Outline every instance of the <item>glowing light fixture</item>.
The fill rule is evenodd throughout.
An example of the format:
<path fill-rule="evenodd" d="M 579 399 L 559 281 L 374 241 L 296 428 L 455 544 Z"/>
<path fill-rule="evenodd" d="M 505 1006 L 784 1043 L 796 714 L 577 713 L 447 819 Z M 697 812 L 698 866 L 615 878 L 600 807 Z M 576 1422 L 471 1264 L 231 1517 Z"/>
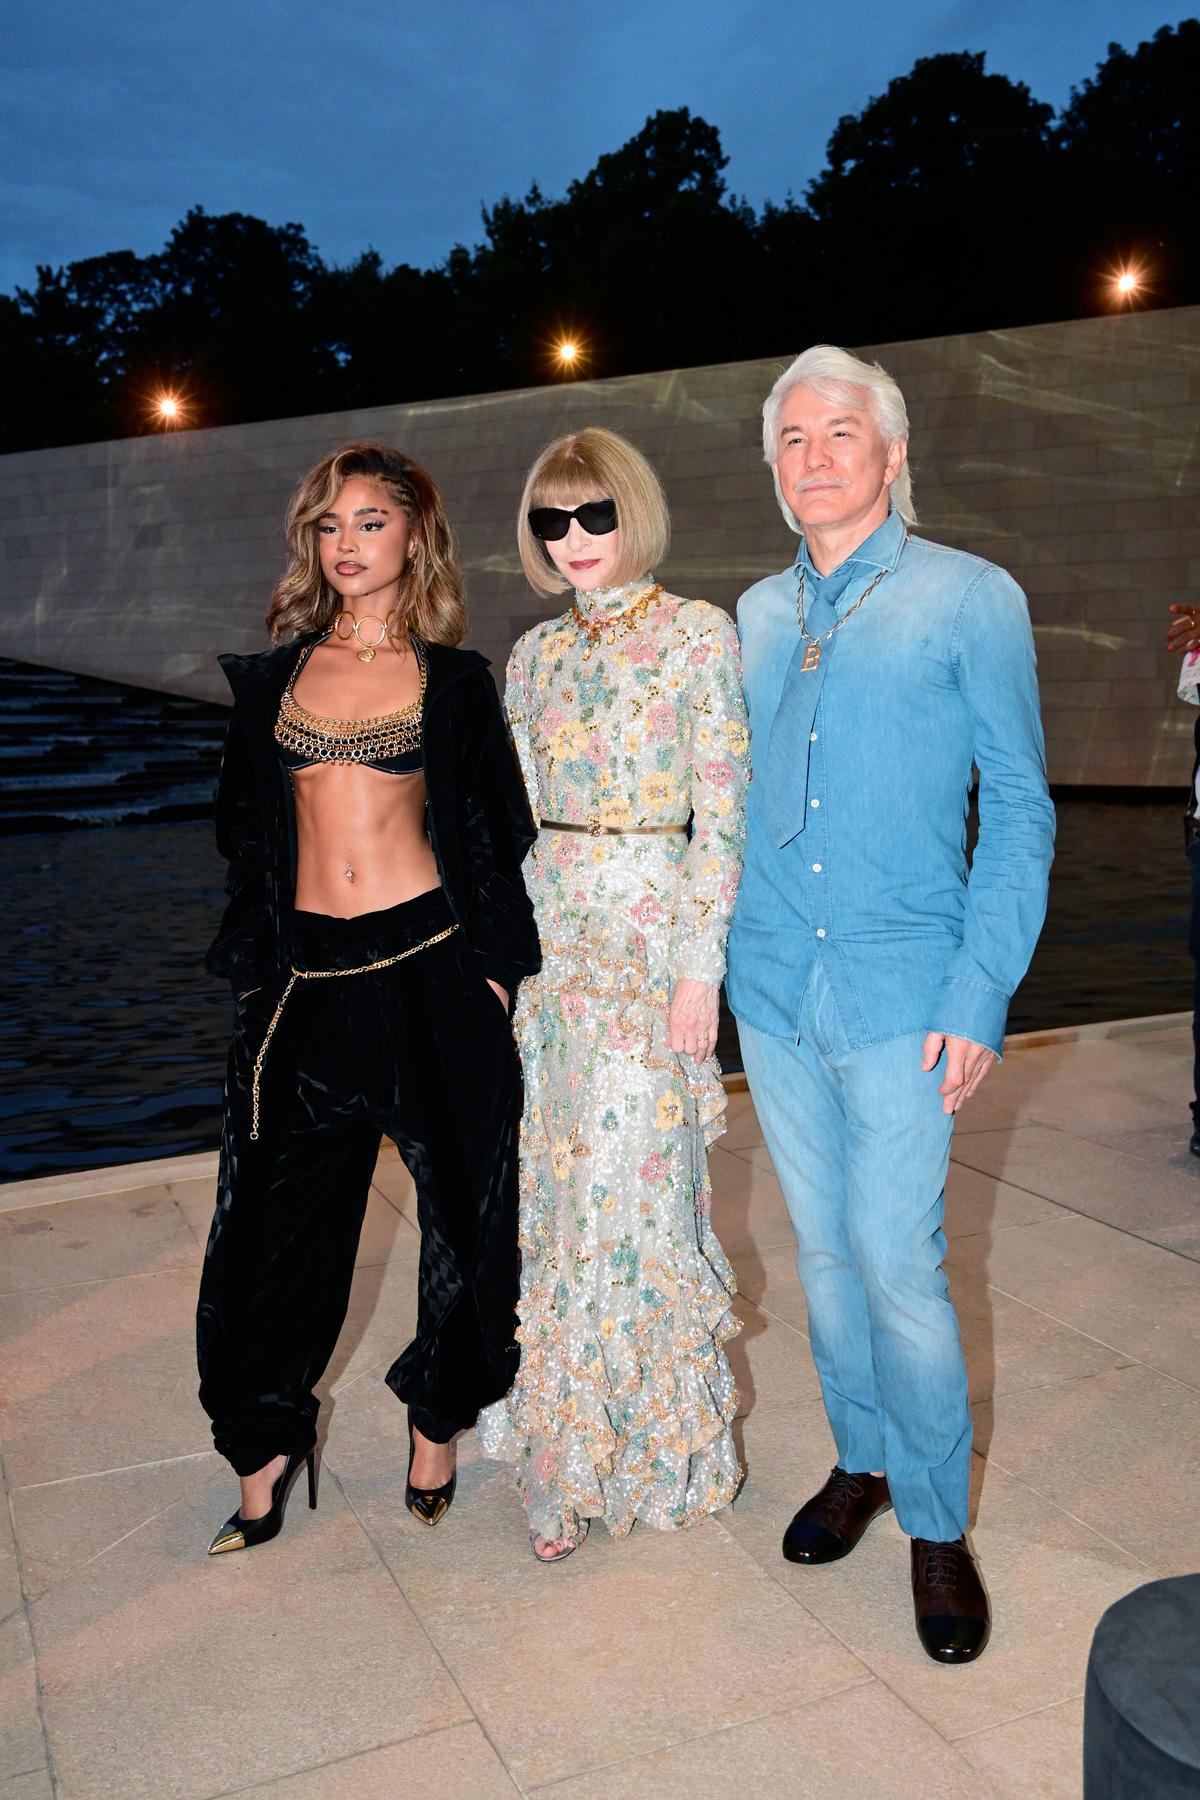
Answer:
<path fill-rule="evenodd" d="M 556 327 L 543 342 L 544 367 L 548 373 L 562 380 L 572 380 L 584 377 L 589 371 L 591 356 L 588 340 L 576 330 L 572 321 L 559 321 Z"/>
<path fill-rule="evenodd" d="M 1124 296 L 1132 294 L 1139 287 L 1139 278 L 1135 271 L 1125 270 L 1119 274 L 1116 280 L 1116 286 L 1118 293 Z"/>
<path fill-rule="evenodd" d="M 164 388 L 147 397 L 146 412 L 149 424 L 154 428 L 165 431 L 186 427 L 192 422 L 187 396 Z"/>

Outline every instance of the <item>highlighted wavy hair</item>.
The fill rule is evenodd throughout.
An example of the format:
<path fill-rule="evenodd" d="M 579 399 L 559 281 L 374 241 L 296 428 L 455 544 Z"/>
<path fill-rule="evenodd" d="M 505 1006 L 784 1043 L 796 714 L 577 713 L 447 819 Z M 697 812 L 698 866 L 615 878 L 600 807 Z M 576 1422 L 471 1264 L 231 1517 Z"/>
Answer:
<path fill-rule="evenodd" d="M 359 476 L 378 483 L 407 515 L 410 529 L 410 550 L 401 581 L 398 602 L 386 622 L 390 638 L 398 639 L 411 632 L 429 642 L 456 646 L 465 634 L 464 580 L 451 527 L 438 488 L 426 471 L 395 448 L 372 442 L 353 442 L 326 456 L 301 479 L 292 497 L 286 519 L 287 568 L 272 592 L 265 620 L 273 642 L 280 642 L 310 631 L 330 629 L 344 602 L 326 580 L 321 567 L 317 526 L 348 479 Z"/>

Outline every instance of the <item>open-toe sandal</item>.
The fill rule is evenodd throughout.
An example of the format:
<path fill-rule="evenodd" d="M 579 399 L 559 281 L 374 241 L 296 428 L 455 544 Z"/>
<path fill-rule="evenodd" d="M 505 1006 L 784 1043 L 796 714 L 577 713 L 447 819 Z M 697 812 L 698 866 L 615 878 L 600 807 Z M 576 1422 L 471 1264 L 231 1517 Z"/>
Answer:
<path fill-rule="evenodd" d="M 561 1549 L 549 1555 L 539 1553 L 536 1547 L 539 1536 L 546 1542 L 554 1542 L 558 1539 L 545 1539 L 544 1534 L 530 1532 L 530 1548 L 535 1560 L 544 1565 L 550 1565 L 563 1561 L 573 1553 L 585 1539 L 588 1534 L 590 1520 L 582 1520 L 574 1538 L 567 1538 Z"/>

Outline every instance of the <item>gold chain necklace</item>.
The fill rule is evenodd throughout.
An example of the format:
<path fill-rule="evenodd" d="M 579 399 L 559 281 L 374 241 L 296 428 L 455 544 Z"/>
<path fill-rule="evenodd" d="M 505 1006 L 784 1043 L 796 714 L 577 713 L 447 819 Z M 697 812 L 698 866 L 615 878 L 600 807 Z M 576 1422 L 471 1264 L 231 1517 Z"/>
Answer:
<path fill-rule="evenodd" d="M 593 650 L 603 636 L 608 644 L 614 644 L 619 630 L 629 634 L 639 627 L 650 607 L 661 598 L 665 591 L 661 583 L 650 586 L 630 607 L 621 612 L 601 618 L 591 619 L 581 612 L 577 598 L 572 602 L 571 617 L 577 629 L 587 637 L 588 642 L 581 660 L 590 660 Z"/>
<path fill-rule="evenodd" d="M 805 571 L 802 563 L 800 570 L 797 593 L 797 620 L 799 629 L 806 646 L 805 654 L 801 666 L 801 672 L 812 672 L 820 666 L 821 645 L 831 639 L 855 614 L 878 585 L 891 570 L 886 568 L 879 571 L 856 601 L 841 618 L 837 619 L 832 627 L 817 638 L 812 637 L 807 628 L 804 607 Z M 909 533 L 906 528 L 901 553 L 909 541 Z"/>

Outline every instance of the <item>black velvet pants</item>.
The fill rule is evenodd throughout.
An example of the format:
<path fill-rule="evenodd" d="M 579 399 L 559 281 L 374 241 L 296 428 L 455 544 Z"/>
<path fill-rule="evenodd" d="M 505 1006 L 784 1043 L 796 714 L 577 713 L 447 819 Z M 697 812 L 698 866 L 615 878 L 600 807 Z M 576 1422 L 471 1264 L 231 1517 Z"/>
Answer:
<path fill-rule="evenodd" d="M 307 1450 L 315 1442 L 318 1401 L 313 1390 L 329 1362 L 345 1317 L 368 1190 L 383 1132 L 394 1138 L 416 1184 L 421 1237 L 417 1335 L 388 1371 L 388 1386 L 412 1408 L 417 1430 L 443 1443 L 510 1387 L 517 1367 L 517 1140 L 521 1106 L 521 1072 L 507 1017 L 457 931 L 384 970 L 295 982 L 269 1043 L 259 1082 L 259 1136 L 251 1138 L 253 1069 L 280 995 L 256 992 L 238 1006 L 227 1074 L 217 1205 L 206 1251 L 197 1314 L 200 1401 L 211 1419 L 216 1448 L 241 1476 L 255 1471 L 280 1453 Z M 344 919 L 296 912 L 290 927 L 290 960 L 298 970 L 349 970 L 419 945 L 454 923 L 441 888 L 385 911 Z"/>
<path fill-rule="evenodd" d="M 1189 949 L 1194 965 L 1193 994 L 1193 1023 L 1194 1067 L 1192 1114 L 1195 1127 L 1200 1129 L 1200 834 L 1194 834 L 1188 841 L 1186 851 L 1190 871 L 1191 895 Z"/>

